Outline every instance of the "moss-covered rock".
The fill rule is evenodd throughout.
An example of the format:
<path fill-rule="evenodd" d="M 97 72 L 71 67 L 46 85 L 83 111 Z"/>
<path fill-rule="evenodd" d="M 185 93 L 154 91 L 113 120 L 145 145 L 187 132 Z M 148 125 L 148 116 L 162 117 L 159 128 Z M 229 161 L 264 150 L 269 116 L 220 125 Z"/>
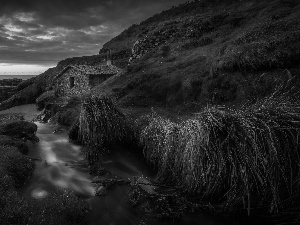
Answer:
<path fill-rule="evenodd" d="M 36 138 L 35 135 L 35 134 L 37 130 L 37 125 L 33 123 L 25 121 L 15 121 L 17 122 L 13 122 L 5 124 L 0 125 L 0 134 L 18 138 L 23 138 L 31 140 Z"/>

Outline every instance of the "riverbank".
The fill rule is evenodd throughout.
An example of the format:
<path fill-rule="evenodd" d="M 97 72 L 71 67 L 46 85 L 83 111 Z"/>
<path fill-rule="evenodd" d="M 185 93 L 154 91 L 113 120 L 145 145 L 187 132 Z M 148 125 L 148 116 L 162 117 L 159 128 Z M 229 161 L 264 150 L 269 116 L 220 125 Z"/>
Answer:
<path fill-rule="evenodd" d="M 23 116 L 25 121 L 29 121 L 29 122 L 33 121 L 40 112 L 37 110 L 37 106 L 34 104 L 30 104 L 26 105 L 17 106 L 4 110 L 0 111 L 0 115 L 10 114 L 14 115 L 19 114 L 17 115 Z"/>
<path fill-rule="evenodd" d="M 0 224 L 10 225 L 17 224 L 50 224 L 81 224 L 84 217 L 88 209 L 87 203 L 79 198 L 71 191 L 57 188 L 42 202 L 37 199 L 26 199 L 20 194 L 23 187 L 31 178 L 36 166 L 36 159 L 28 156 L 28 144 L 32 146 L 36 145 L 35 142 L 39 140 L 35 135 L 37 128 L 36 124 L 29 122 L 33 120 L 39 112 L 36 109 L 35 105 L 25 105 L 16 107 L 0 112 Z"/>

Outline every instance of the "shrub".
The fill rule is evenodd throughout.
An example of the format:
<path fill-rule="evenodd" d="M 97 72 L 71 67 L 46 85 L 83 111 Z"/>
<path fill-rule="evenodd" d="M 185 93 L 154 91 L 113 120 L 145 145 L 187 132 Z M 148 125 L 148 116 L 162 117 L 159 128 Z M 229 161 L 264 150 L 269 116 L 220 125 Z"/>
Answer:
<path fill-rule="evenodd" d="M 236 110 L 213 107 L 209 107 L 188 120 L 178 123 L 163 118 L 155 114 L 148 116 L 148 123 L 141 132 L 140 141 L 144 148 L 144 153 L 147 159 L 158 167 L 158 178 L 163 181 L 172 181 L 192 193 L 197 194 L 200 199 L 214 202 L 222 205 L 223 209 L 233 210 L 243 207 L 250 212 L 250 208 L 263 205 L 271 212 L 277 212 L 283 209 L 300 196 L 299 189 L 299 177 L 300 171 L 298 166 L 300 162 L 299 147 L 300 111 L 299 102 L 295 96 L 288 93 L 281 93 L 277 92 L 251 106 L 244 106 Z"/>

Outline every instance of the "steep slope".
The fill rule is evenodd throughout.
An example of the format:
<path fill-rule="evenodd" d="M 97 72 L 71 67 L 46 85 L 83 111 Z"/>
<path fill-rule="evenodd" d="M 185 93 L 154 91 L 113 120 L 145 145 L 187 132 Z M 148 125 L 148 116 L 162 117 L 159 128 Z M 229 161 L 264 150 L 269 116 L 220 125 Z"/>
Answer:
<path fill-rule="evenodd" d="M 253 100 L 268 93 L 277 85 L 299 73 L 300 48 L 300 2 L 295 0 L 252 0 L 216 1 L 195 1 L 187 3 L 155 15 L 147 20 L 132 26 L 106 44 L 100 52 L 110 49 L 114 52 L 131 51 L 132 55 L 126 58 L 132 63 L 127 68 L 127 73 L 106 82 L 94 89 L 95 93 L 114 96 L 124 106 L 156 106 L 194 105 L 211 103 L 224 104 L 238 104 L 247 100 Z"/>
<path fill-rule="evenodd" d="M 130 106 L 145 107 L 153 106 L 173 108 L 177 106 L 181 110 L 197 109 L 203 105 L 210 104 L 239 104 L 249 100 L 254 101 L 258 98 L 271 92 L 276 86 L 293 77 L 298 79 L 300 54 L 300 2 L 296 0 L 234 0 L 219 1 L 195 0 L 164 11 L 138 24 L 133 25 L 104 45 L 100 51 L 99 55 L 78 57 L 63 60 L 55 67 L 50 69 L 34 79 L 29 80 L 19 85 L 17 94 L 10 99 L 0 104 L 1 109 L 27 103 L 33 103 L 38 96 L 51 89 L 56 74 L 69 64 L 82 64 L 93 65 L 101 63 L 106 59 L 108 50 L 112 51 L 112 58 L 115 65 L 124 68 L 126 72 L 118 76 L 113 77 L 102 84 L 94 88 L 93 93 L 112 97 L 124 107 Z"/>

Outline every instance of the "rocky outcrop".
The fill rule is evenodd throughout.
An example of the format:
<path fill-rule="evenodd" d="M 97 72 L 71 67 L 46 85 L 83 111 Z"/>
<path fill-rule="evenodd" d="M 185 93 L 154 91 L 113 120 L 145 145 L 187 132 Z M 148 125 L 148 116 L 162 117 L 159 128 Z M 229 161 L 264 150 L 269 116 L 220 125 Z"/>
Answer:
<path fill-rule="evenodd" d="M 156 27 L 150 27 L 142 33 L 146 33 L 133 44 L 132 51 L 132 55 L 129 61 L 139 58 L 146 53 L 157 47 L 162 44 L 169 43 L 179 42 L 183 42 L 187 40 L 193 41 L 198 40 L 202 41 L 202 46 L 208 44 L 212 43 L 211 38 L 209 42 L 203 42 L 202 37 L 205 33 L 210 32 L 217 28 L 221 24 L 222 20 L 228 16 L 227 12 L 218 15 L 205 18 L 202 17 L 188 16 L 180 20 L 165 21 L 160 26 Z M 205 40 L 208 38 L 205 36 Z"/>

